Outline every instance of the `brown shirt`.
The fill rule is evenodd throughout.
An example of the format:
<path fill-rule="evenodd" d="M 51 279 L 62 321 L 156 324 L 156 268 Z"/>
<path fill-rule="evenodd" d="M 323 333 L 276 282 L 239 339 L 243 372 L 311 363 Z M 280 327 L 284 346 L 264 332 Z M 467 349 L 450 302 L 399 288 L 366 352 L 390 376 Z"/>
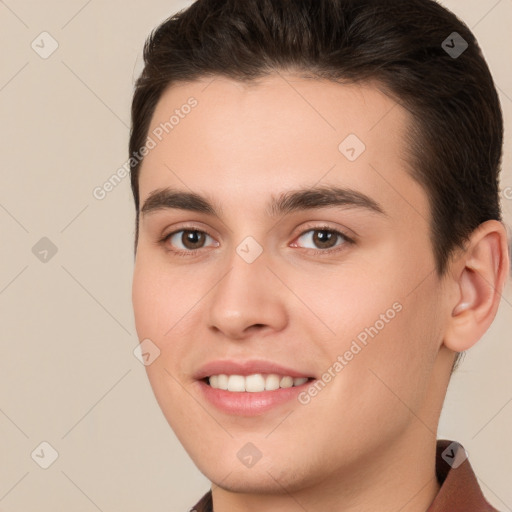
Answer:
<path fill-rule="evenodd" d="M 447 440 L 437 440 L 436 469 L 437 478 L 441 486 L 437 495 L 426 512 L 498 512 L 485 499 L 468 460 L 464 455 L 464 449 L 460 444 Z M 212 495 L 210 489 L 189 512 L 213 512 Z"/>

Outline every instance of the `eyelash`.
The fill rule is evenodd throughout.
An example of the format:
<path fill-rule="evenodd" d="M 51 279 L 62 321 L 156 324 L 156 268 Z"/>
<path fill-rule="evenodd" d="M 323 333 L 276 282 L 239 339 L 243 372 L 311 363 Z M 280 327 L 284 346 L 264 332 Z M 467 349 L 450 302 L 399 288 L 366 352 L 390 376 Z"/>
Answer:
<path fill-rule="evenodd" d="M 342 244 L 329 249 L 304 249 L 314 255 L 327 256 L 345 249 L 345 245 L 351 245 L 355 244 L 355 241 L 342 232 L 326 226 L 316 226 L 312 227 L 309 227 L 304 231 L 299 234 L 296 238 L 300 238 L 307 233 L 318 231 L 324 231 L 335 234 L 343 239 L 343 243 Z M 160 244 L 165 245 L 170 238 L 176 234 L 182 232 L 193 232 L 202 233 L 212 238 L 213 238 L 209 233 L 205 231 L 192 226 L 185 226 L 178 230 L 172 232 L 166 235 L 159 240 Z M 192 257 L 203 248 L 198 249 L 188 250 L 181 250 L 169 249 L 167 250 L 177 256 L 188 257 Z"/>

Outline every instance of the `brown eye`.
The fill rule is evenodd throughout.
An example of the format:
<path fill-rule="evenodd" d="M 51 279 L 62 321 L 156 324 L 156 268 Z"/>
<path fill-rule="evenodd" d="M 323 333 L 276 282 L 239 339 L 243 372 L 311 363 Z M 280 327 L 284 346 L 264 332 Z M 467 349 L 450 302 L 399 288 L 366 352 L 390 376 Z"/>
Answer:
<path fill-rule="evenodd" d="M 324 230 L 315 230 L 312 238 L 314 243 L 322 248 L 330 248 L 336 245 L 336 242 L 338 238 L 337 234 L 330 231 Z"/>
<path fill-rule="evenodd" d="M 318 249 L 330 249 L 334 247 L 342 245 L 350 240 L 338 231 L 324 228 L 317 228 L 308 230 L 298 237 L 298 240 L 302 239 L 302 240 L 313 244 L 313 247 L 307 247 L 305 248 Z M 341 239 L 341 243 L 337 242 Z"/>
<path fill-rule="evenodd" d="M 205 238 L 205 234 L 201 232 L 197 231 L 190 231 L 184 230 L 180 240 L 187 249 L 196 249 L 201 247 L 204 242 Z"/>
<path fill-rule="evenodd" d="M 203 248 L 204 245 L 207 238 L 211 238 L 209 235 L 202 231 L 198 230 L 192 230 L 184 229 L 172 233 L 165 238 L 165 241 L 168 242 L 179 251 L 185 252 L 188 251 L 194 251 Z"/>

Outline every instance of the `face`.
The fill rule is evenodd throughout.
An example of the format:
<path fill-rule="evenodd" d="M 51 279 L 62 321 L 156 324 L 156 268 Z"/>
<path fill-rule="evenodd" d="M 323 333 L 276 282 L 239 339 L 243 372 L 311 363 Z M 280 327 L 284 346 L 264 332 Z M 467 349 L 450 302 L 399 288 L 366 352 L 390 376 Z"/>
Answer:
<path fill-rule="evenodd" d="M 158 355 L 146 368 L 155 396 L 170 425 L 198 468 L 214 483 L 229 490 L 280 493 L 356 474 L 381 457 L 389 462 L 406 442 L 432 442 L 449 369 L 442 342 L 447 316 L 443 296 L 443 283 L 437 275 L 429 233 L 430 214 L 427 194 L 410 176 L 404 142 L 411 115 L 373 85 L 345 85 L 274 75 L 249 86 L 220 77 L 174 86 L 166 91 L 157 106 L 148 134 L 153 141 L 140 172 L 140 226 L 133 285 L 133 302 L 138 336 Z"/>

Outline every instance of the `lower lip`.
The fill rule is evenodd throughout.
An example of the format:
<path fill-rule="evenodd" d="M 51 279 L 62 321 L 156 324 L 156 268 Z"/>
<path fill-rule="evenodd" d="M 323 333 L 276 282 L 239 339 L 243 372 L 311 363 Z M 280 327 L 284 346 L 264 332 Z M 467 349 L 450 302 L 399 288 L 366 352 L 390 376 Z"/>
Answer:
<path fill-rule="evenodd" d="M 204 381 L 197 381 L 201 392 L 208 401 L 223 412 L 234 415 L 243 416 L 253 416 L 265 413 L 273 408 L 290 401 L 294 399 L 298 401 L 297 397 L 300 392 L 304 390 L 315 381 L 310 380 L 301 385 L 269 391 L 255 392 L 234 392 L 218 389 L 212 387 Z"/>

